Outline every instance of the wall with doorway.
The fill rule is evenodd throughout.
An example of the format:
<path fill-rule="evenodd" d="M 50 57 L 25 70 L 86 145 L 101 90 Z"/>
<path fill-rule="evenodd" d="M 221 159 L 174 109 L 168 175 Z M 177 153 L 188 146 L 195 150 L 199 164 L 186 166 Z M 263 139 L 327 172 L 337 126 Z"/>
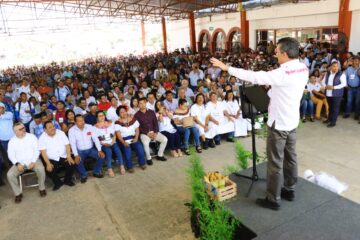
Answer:
<path fill-rule="evenodd" d="M 339 8 L 340 0 L 322 0 L 322 1 L 274 6 L 266 8 L 247 11 L 247 18 L 249 21 L 249 46 L 254 49 L 256 46 L 256 30 L 277 29 L 294 29 L 311 28 L 334 27 L 338 26 Z M 195 21 L 196 41 L 199 41 L 199 33 L 203 30 L 208 30 L 211 36 L 216 29 L 223 29 L 226 34 L 233 27 L 240 27 L 240 13 L 234 13 L 222 14 L 198 18 Z M 189 24 L 187 20 L 172 22 L 168 24 L 168 35 L 170 39 L 170 49 L 181 48 L 189 45 Z M 349 41 L 350 47 L 350 51 L 356 52 L 360 52 L 360 45 L 358 39 L 360 39 L 360 27 L 355 23 L 360 23 L 360 0 L 350 0 L 350 9 L 352 12 L 352 18 L 351 35 Z"/>

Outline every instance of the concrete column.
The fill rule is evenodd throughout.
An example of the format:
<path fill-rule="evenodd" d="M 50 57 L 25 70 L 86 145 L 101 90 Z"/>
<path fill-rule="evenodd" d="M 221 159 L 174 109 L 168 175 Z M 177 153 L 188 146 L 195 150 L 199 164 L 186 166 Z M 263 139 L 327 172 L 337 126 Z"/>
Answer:
<path fill-rule="evenodd" d="M 349 6 L 350 0 L 339 0 L 340 2 L 339 15 L 338 28 L 338 32 L 344 33 L 348 40 L 347 45 L 345 49 L 348 51 L 349 45 L 350 36 L 351 30 L 352 17 L 352 13 L 353 12 L 349 11 Z M 341 56 L 342 58 L 344 57 L 342 56 Z"/>
<path fill-rule="evenodd" d="M 190 47 L 193 53 L 196 53 L 196 43 L 195 26 L 195 22 L 194 13 L 192 12 L 190 13 L 189 14 L 189 27 L 190 43 Z"/>
<path fill-rule="evenodd" d="M 166 55 L 168 53 L 167 48 L 167 39 L 166 24 L 165 19 L 163 16 L 161 20 L 162 21 L 162 25 L 163 41 L 163 50 Z"/>
<path fill-rule="evenodd" d="M 141 40 L 143 52 L 144 54 L 146 50 L 145 48 L 145 44 L 146 40 L 145 35 L 145 24 L 143 20 L 141 20 Z"/>
<path fill-rule="evenodd" d="M 241 40 L 241 44 L 242 46 L 246 51 L 249 47 L 249 21 L 246 20 L 246 11 L 243 9 L 241 9 L 240 12 L 240 18 L 241 24 L 240 22 Z"/>

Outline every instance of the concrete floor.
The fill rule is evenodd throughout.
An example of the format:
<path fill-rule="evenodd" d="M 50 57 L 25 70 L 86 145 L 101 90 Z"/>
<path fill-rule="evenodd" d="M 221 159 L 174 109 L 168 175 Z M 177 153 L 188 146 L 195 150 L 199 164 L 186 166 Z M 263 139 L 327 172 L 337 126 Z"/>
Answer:
<path fill-rule="evenodd" d="M 22 203 L 17 205 L 13 201 L 13 196 L 8 184 L 0 189 L 0 239 L 12 240 L 25 239 L 129 239 L 149 240 L 156 239 L 162 240 L 193 239 L 189 222 L 189 211 L 183 204 L 191 200 L 185 170 L 187 166 L 187 158 L 183 157 L 162 162 L 155 161 L 153 166 L 144 171 L 137 168 L 135 174 L 101 179 L 90 178 L 86 184 L 78 184 L 72 188 L 65 186 L 57 192 L 51 192 L 51 183 L 48 187 L 48 194 L 46 198 L 40 198 L 37 189 L 25 189 Z M 339 119 L 338 125 L 334 129 L 329 129 L 319 122 L 303 124 L 298 130 L 298 143 L 297 147 L 299 163 L 299 175 L 302 176 L 305 169 L 311 169 L 316 172 L 324 171 L 349 184 L 349 190 L 342 195 L 351 200 L 360 203 L 360 183 L 357 179 L 360 175 L 360 125 L 352 119 Z M 224 141 L 217 149 L 208 150 L 201 154 L 206 171 L 223 170 L 225 165 L 233 164 L 235 160 L 233 145 Z M 258 152 L 263 153 L 265 149 L 264 139 L 257 139 Z M 240 139 L 247 148 L 251 150 L 251 138 Z"/>

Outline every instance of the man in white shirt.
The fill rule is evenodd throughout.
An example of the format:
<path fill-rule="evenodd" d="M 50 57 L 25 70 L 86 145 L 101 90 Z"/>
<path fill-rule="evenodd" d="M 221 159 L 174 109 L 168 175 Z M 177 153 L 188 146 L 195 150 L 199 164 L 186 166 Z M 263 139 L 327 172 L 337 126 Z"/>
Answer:
<path fill-rule="evenodd" d="M 70 143 L 77 169 L 79 171 L 81 183 L 85 183 L 87 180 L 87 173 L 84 164 L 85 160 L 90 157 L 96 160 L 96 163 L 93 170 L 93 176 L 97 178 L 103 178 L 104 176 L 102 173 L 102 167 L 105 155 L 102 151 L 100 142 L 95 131 L 94 127 L 88 124 L 85 124 L 84 117 L 80 115 L 75 115 L 75 121 L 76 125 L 71 128 L 68 133 Z"/>
<path fill-rule="evenodd" d="M 324 123 L 328 124 L 327 127 L 331 128 L 336 126 L 337 119 L 340 109 L 341 100 L 343 96 L 344 92 L 344 88 L 347 86 L 346 75 L 341 72 L 336 61 L 333 61 L 330 66 L 330 70 L 323 79 L 321 83 L 325 88 L 325 93 L 329 107 L 329 114 L 328 118 Z"/>
<path fill-rule="evenodd" d="M 197 91 L 198 86 L 197 85 L 198 80 L 203 80 L 204 78 L 204 73 L 199 67 L 198 63 L 193 63 L 192 68 L 193 70 L 189 73 L 190 85 L 190 86 L 193 91 Z"/>
<path fill-rule="evenodd" d="M 158 67 L 159 68 L 155 69 L 154 74 L 154 79 L 155 79 L 161 82 L 162 83 L 163 81 L 168 75 L 167 69 L 165 69 L 162 62 L 160 62 L 158 63 Z"/>
<path fill-rule="evenodd" d="M 268 161 L 267 170 L 267 191 L 266 198 L 262 199 L 257 199 L 256 203 L 261 206 L 275 210 L 280 210 L 280 198 L 293 202 L 295 196 L 294 192 L 297 179 L 297 157 L 295 148 L 296 144 L 296 131 L 299 121 L 299 113 L 300 101 L 302 97 L 305 86 L 307 84 L 309 71 L 305 64 L 299 62 L 299 44 L 294 38 L 282 38 L 279 41 L 275 51 L 280 67 L 277 69 L 267 72 L 262 71 L 256 72 L 229 67 L 220 61 L 214 58 L 211 59 L 212 64 L 219 67 L 223 70 L 236 77 L 255 84 L 264 85 L 269 85 L 272 87 L 271 100 L 269 107 L 267 150 Z M 284 186 L 282 189 L 282 174 L 284 178 Z"/>
<path fill-rule="evenodd" d="M 23 91 L 20 95 L 20 100 L 15 106 L 15 120 L 21 121 L 25 126 L 27 131 L 29 132 L 29 126 L 32 119 L 32 114 L 36 112 L 35 111 L 33 104 L 29 102 L 27 98 L 27 94 L 24 92 Z"/>
<path fill-rule="evenodd" d="M 147 95 L 146 109 L 147 108 L 149 110 L 151 110 L 155 112 L 155 107 L 156 101 L 155 94 L 153 92 L 149 92 Z"/>
<path fill-rule="evenodd" d="M 39 149 L 46 165 L 46 171 L 47 175 L 51 178 L 54 184 L 53 191 L 60 189 L 64 184 L 70 186 L 74 186 L 75 184 L 72 180 L 73 172 L 74 174 L 75 161 L 72 159 L 71 154 L 70 144 L 68 139 L 63 131 L 56 129 L 52 121 L 46 121 L 44 125 L 45 132 L 40 136 L 39 141 Z M 63 167 L 65 168 L 65 177 L 64 181 L 61 181 L 58 175 L 58 170 Z"/>
<path fill-rule="evenodd" d="M 20 203 L 22 199 L 22 192 L 19 186 L 18 181 L 18 176 L 23 173 L 27 170 L 31 170 L 35 171 L 38 178 L 38 180 L 40 195 L 42 197 L 46 196 L 45 183 L 45 170 L 43 164 L 39 158 L 38 141 L 34 134 L 26 133 L 24 124 L 19 122 L 14 125 L 13 129 L 16 135 L 10 139 L 8 147 L 8 156 L 10 160 L 14 165 L 10 168 L 7 174 L 7 178 L 13 191 L 15 195 L 15 203 Z"/>
<path fill-rule="evenodd" d="M 119 118 L 120 117 L 116 114 L 116 110 L 118 106 L 118 102 L 116 98 L 117 97 L 111 97 L 110 99 L 111 107 L 107 110 L 106 114 L 106 118 L 112 122 L 115 123 Z"/>

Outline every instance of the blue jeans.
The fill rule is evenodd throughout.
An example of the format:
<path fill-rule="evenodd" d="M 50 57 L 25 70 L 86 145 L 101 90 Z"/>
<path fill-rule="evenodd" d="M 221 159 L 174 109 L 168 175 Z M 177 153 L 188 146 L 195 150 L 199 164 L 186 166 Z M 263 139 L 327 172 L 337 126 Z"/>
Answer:
<path fill-rule="evenodd" d="M 180 135 L 184 136 L 183 137 L 182 140 L 182 147 L 187 148 L 189 147 L 189 144 L 190 132 L 192 133 L 194 138 L 195 144 L 196 146 L 200 146 L 200 141 L 199 137 L 200 137 L 199 131 L 196 127 L 186 128 L 185 128 L 181 126 L 177 126 L 177 130 L 179 131 Z"/>
<path fill-rule="evenodd" d="M 125 158 L 125 162 L 128 169 L 132 169 L 133 168 L 132 157 L 132 151 L 135 151 L 138 159 L 139 165 L 141 166 L 145 165 L 145 155 L 142 143 L 139 141 L 135 142 L 137 143 L 132 143 L 127 147 L 126 147 L 122 144 L 120 144 L 120 148 Z"/>
<path fill-rule="evenodd" d="M 0 183 L 2 180 L 2 168 L 3 162 L 8 161 L 7 153 L 8 145 L 9 141 L 0 141 L 1 154 L 0 155 Z"/>
<path fill-rule="evenodd" d="M 102 149 L 105 154 L 105 159 L 107 166 L 108 169 L 112 168 L 112 155 L 113 151 L 114 151 L 116 158 L 116 164 L 119 165 L 123 165 L 123 160 L 121 152 L 119 147 L 117 143 L 115 142 L 111 147 L 103 146 L 102 145 Z"/>
<path fill-rule="evenodd" d="M 308 109 L 309 111 L 311 116 L 315 115 L 314 114 L 314 103 L 310 100 L 312 99 L 307 99 L 303 101 L 301 107 L 301 117 L 305 117 L 307 112 Z"/>
<path fill-rule="evenodd" d="M 166 131 L 162 131 L 161 133 L 168 139 L 167 146 L 170 150 L 175 150 L 180 149 L 181 145 L 180 147 L 180 136 L 177 130 L 175 133 L 170 133 Z"/>
<path fill-rule="evenodd" d="M 101 172 L 104 159 L 99 157 L 97 149 L 94 146 L 93 148 L 86 150 L 78 150 L 78 154 L 80 158 L 80 161 L 78 165 L 76 165 L 78 172 L 79 170 L 80 176 L 81 178 L 85 178 L 87 175 L 87 173 L 84 165 L 84 161 L 88 158 L 90 157 L 96 160 L 96 163 L 94 167 L 93 172 L 95 174 L 100 174 Z"/>
<path fill-rule="evenodd" d="M 347 92 L 347 100 L 346 104 L 345 113 L 346 115 L 351 113 L 352 112 L 354 101 L 355 103 L 355 115 L 356 117 L 360 115 L 360 88 L 349 88 Z"/>

